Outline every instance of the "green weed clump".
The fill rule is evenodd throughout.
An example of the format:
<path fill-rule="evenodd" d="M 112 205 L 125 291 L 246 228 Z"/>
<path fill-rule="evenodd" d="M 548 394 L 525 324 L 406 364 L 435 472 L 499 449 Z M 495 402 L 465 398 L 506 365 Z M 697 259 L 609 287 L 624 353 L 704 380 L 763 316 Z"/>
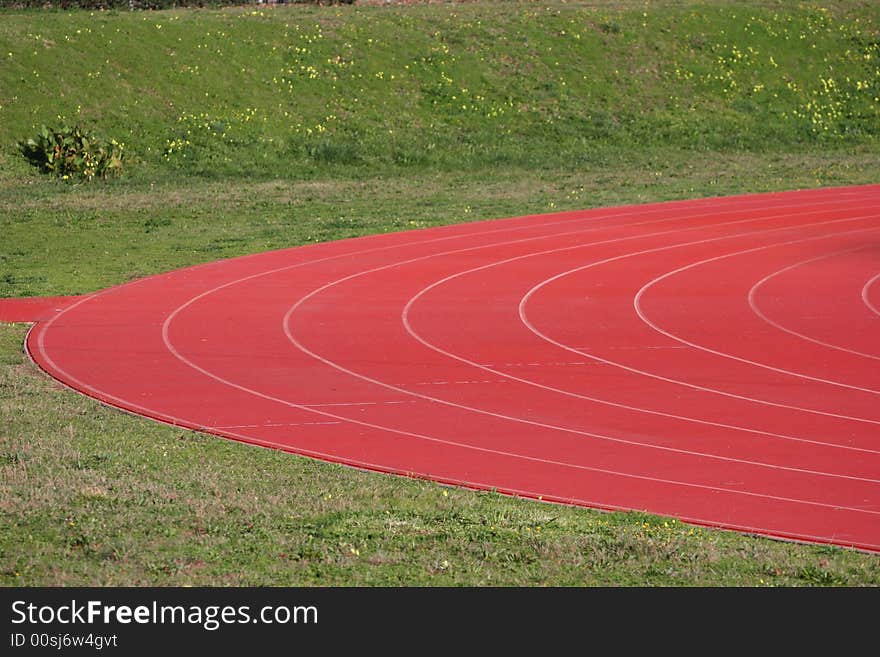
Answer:
<path fill-rule="evenodd" d="M 36 137 L 19 141 L 19 147 L 26 159 L 46 173 L 65 180 L 78 179 L 90 181 L 96 178 L 104 178 L 119 174 L 122 168 L 124 152 L 124 144 L 113 139 L 103 139 L 77 125 L 73 127 L 64 126 L 57 128 L 42 126 Z"/>

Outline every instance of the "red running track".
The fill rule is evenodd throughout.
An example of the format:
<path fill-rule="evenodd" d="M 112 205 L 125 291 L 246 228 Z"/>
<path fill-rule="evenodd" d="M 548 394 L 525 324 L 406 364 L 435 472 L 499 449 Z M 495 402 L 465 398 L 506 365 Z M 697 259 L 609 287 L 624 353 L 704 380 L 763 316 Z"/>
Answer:
<path fill-rule="evenodd" d="M 76 296 L 57 296 L 55 297 L 36 297 L 0 298 L 0 322 L 8 322 L 12 323 L 21 322 L 34 322 L 51 318 L 53 314 L 59 312 L 67 305 L 81 298 Z"/>
<path fill-rule="evenodd" d="M 551 501 L 607 509 L 641 510 L 704 525 L 793 540 L 880 550 L 880 184 L 632 206 L 514 218 L 351 239 L 230 259 L 141 279 L 79 299 L 31 330 L 27 347 L 37 363 L 57 379 L 108 404 L 175 425 L 349 465 Z"/>

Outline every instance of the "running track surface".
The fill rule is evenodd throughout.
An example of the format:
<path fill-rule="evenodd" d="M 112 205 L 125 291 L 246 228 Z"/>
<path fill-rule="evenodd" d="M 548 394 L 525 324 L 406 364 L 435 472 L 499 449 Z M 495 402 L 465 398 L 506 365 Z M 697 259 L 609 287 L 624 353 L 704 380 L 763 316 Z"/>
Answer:
<path fill-rule="evenodd" d="M 654 204 L 530 216 L 351 239 L 224 260 L 142 279 L 77 299 L 32 328 L 26 346 L 38 365 L 62 382 L 105 403 L 171 424 L 356 467 L 592 508 L 641 510 L 698 524 L 799 541 L 842 545 L 880 553 L 880 184 Z"/>

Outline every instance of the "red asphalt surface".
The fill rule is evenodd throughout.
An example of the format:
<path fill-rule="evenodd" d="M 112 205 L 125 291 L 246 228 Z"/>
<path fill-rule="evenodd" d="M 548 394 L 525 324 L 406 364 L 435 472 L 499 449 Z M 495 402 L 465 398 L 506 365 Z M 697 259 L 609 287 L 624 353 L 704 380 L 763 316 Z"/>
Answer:
<path fill-rule="evenodd" d="M 323 243 L 220 261 L 142 279 L 80 298 L 31 329 L 26 345 L 34 360 L 53 377 L 105 403 L 172 424 L 344 464 L 532 498 L 611 510 L 640 510 L 698 524 L 781 538 L 880 551 L 880 184 L 608 208 L 472 223 Z"/>

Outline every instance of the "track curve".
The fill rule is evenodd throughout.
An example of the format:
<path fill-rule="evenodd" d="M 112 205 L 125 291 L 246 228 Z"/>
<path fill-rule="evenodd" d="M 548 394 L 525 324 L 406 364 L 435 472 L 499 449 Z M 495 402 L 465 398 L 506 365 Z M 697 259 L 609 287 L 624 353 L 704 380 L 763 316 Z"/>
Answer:
<path fill-rule="evenodd" d="M 105 403 L 158 420 L 254 444 L 364 468 L 551 501 L 607 509 L 641 510 L 713 527 L 880 552 L 880 184 L 662 203 L 513 218 L 352 239 L 251 255 L 152 276 L 81 298 L 31 329 L 26 345 L 34 361 L 54 378 Z"/>

